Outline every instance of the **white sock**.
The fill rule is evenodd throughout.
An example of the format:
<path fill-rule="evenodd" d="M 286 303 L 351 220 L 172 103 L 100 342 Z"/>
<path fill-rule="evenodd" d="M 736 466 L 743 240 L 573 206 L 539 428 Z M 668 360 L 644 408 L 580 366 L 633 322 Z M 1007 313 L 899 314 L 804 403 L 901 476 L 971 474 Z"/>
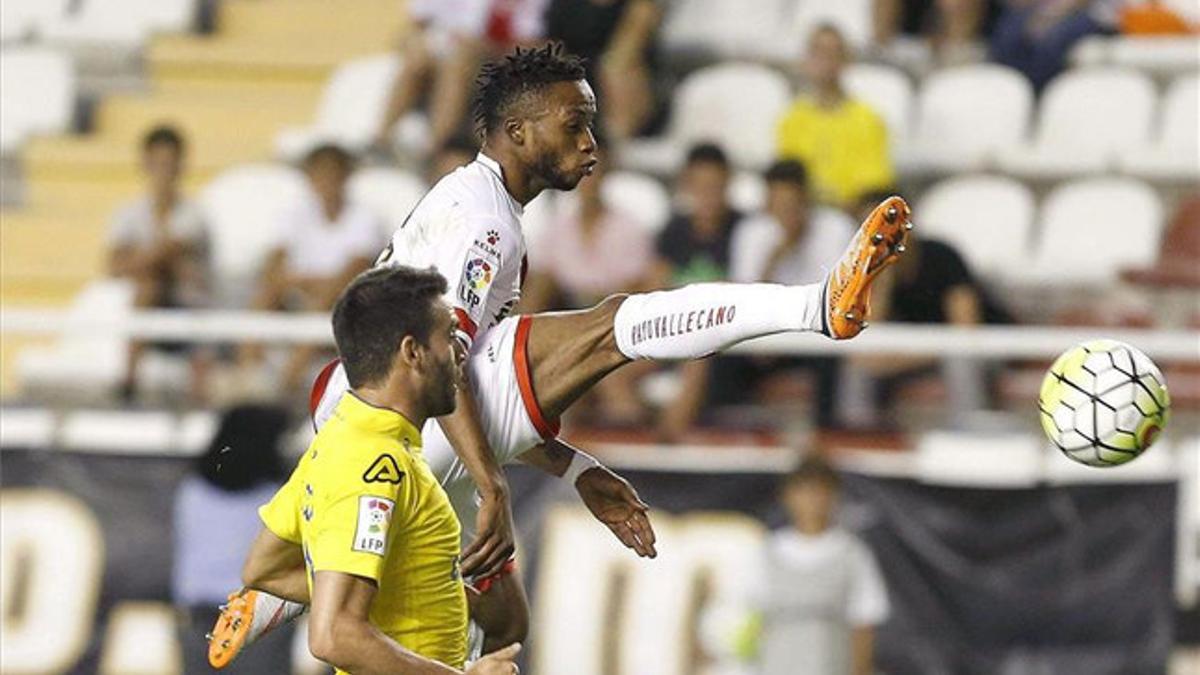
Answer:
<path fill-rule="evenodd" d="M 632 295 L 625 300 L 616 313 L 614 327 L 618 349 L 630 359 L 694 359 L 706 356 L 748 339 L 783 332 L 825 332 L 824 283 L 799 286 L 768 284 L 705 283 L 686 286 L 679 289 Z"/>

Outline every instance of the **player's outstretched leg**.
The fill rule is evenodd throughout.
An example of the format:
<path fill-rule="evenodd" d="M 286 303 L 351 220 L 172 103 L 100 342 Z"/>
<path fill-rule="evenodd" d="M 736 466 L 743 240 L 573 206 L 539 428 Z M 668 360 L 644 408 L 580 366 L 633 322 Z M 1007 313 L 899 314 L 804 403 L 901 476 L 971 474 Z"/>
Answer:
<path fill-rule="evenodd" d="M 611 298 L 586 311 L 538 314 L 529 329 L 527 348 L 533 388 L 543 415 L 553 420 L 607 373 L 634 359 L 692 359 L 706 356 L 748 339 L 784 332 L 817 332 L 834 339 L 851 339 L 867 326 L 871 283 L 904 251 L 908 233 L 912 229 L 910 209 L 902 198 L 893 196 L 878 205 L 863 223 L 823 283 L 805 285 L 711 283 L 690 285 L 678 289 Z"/>

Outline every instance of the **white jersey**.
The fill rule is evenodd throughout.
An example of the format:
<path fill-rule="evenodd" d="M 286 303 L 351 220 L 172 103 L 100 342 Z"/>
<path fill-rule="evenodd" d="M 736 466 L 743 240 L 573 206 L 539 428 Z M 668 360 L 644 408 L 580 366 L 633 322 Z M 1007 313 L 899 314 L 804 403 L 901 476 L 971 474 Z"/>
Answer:
<path fill-rule="evenodd" d="M 531 317 L 506 317 L 519 300 L 521 282 L 525 272 L 525 244 L 519 220 L 523 208 L 507 193 L 498 163 L 481 153 L 475 161 L 443 178 L 427 193 L 397 230 L 376 264 L 399 264 L 421 268 L 435 267 L 449 282 L 448 300 L 458 317 L 460 337 L 470 346 L 466 369 L 478 409 L 479 420 L 498 463 L 504 466 L 538 443 L 557 435 L 557 420 L 545 420 L 537 406 L 526 350 Z M 460 520 L 464 543 L 473 539 L 477 504 L 474 484 L 436 420 L 429 419 L 423 429 L 423 455 L 449 495 Z M 324 369 L 313 387 L 309 406 L 317 429 L 329 418 L 349 384 L 343 367 L 336 360 Z"/>
<path fill-rule="evenodd" d="M 444 177 L 426 194 L 392 236 L 391 242 L 377 260 L 377 264 L 398 263 L 417 268 L 435 267 L 449 282 L 448 303 L 453 307 L 458 318 L 460 335 L 468 345 L 507 316 L 518 302 L 526 264 L 526 247 L 520 223 L 523 208 L 508 192 L 504 184 L 499 163 L 480 152 L 474 161 Z"/>

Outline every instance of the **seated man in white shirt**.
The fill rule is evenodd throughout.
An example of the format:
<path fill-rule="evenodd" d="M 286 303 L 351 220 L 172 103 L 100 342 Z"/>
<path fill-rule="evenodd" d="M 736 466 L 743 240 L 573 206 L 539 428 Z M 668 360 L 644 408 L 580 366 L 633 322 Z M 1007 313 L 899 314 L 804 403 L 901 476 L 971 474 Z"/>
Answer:
<path fill-rule="evenodd" d="M 756 649 L 762 675 L 818 674 L 823 675 L 871 675 L 874 671 L 874 632 L 886 619 L 890 610 L 885 583 L 874 555 L 857 536 L 833 523 L 840 487 L 839 477 L 825 462 L 816 457 L 808 457 L 784 479 L 780 497 L 790 524 L 768 536 L 763 547 L 753 600 L 761 628 Z"/>
<path fill-rule="evenodd" d="M 765 211 L 745 217 L 736 226 L 732 235 L 730 255 L 730 279 L 735 282 L 770 282 L 787 284 L 811 283 L 825 277 L 830 265 L 838 259 L 855 225 L 848 215 L 835 208 L 817 205 L 811 196 L 807 172 L 803 164 L 795 160 L 780 160 L 766 171 L 767 199 Z M 722 398 L 722 394 L 750 391 L 763 384 L 769 376 L 785 371 L 808 370 L 814 375 L 816 403 L 815 423 L 823 428 L 837 425 L 835 386 L 837 381 L 839 361 L 831 357 L 756 358 L 732 356 L 722 356 L 714 361 L 710 402 L 717 404 L 732 402 Z"/>
<path fill-rule="evenodd" d="M 330 310 L 340 291 L 356 276 L 370 266 L 384 239 L 382 224 L 370 210 L 348 199 L 346 185 L 355 168 L 355 159 L 344 149 L 334 144 L 323 144 L 310 151 L 302 164 L 311 190 L 284 212 L 277 226 L 277 242 L 266 261 L 259 291 L 253 303 L 254 309 L 315 312 Z M 301 384 L 313 354 L 311 348 L 303 347 L 295 350 L 283 373 L 282 384 L 290 389 Z M 242 353 L 242 366 L 251 366 L 260 360 L 260 346 L 250 345 Z"/>
<path fill-rule="evenodd" d="M 124 206 L 114 215 L 108 238 L 108 265 L 111 276 L 129 279 L 135 286 L 135 305 L 140 308 L 193 308 L 205 306 L 208 300 L 208 243 L 206 227 L 201 209 L 196 203 L 184 196 L 180 185 L 184 170 L 186 150 L 183 136 L 173 127 L 161 126 L 149 131 L 142 140 L 142 164 L 146 179 L 146 194 Z M 192 370 L 191 395 L 197 402 L 203 399 L 207 366 L 211 359 L 205 351 L 173 343 L 146 344 L 135 340 L 130 346 L 127 370 L 121 393 L 125 399 L 134 397 L 138 364 L 147 346 L 171 352 L 188 351 Z"/>

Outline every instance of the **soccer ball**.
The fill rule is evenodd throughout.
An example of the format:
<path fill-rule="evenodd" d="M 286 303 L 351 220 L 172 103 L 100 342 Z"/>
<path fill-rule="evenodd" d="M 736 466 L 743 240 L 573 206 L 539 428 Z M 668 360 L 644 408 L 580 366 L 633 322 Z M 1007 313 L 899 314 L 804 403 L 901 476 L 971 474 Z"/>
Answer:
<path fill-rule="evenodd" d="M 1167 423 L 1170 399 L 1163 375 L 1147 356 L 1132 346 L 1115 340 L 1101 339 L 1079 344 L 1062 354 L 1053 364 L 1042 382 L 1039 398 L 1039 408 L 1042 427 L 1053 444 L 1072 460 L 1094 467 L 1109 467 L 1123 464 L 1137 457 L 1151 445 Z"/>

